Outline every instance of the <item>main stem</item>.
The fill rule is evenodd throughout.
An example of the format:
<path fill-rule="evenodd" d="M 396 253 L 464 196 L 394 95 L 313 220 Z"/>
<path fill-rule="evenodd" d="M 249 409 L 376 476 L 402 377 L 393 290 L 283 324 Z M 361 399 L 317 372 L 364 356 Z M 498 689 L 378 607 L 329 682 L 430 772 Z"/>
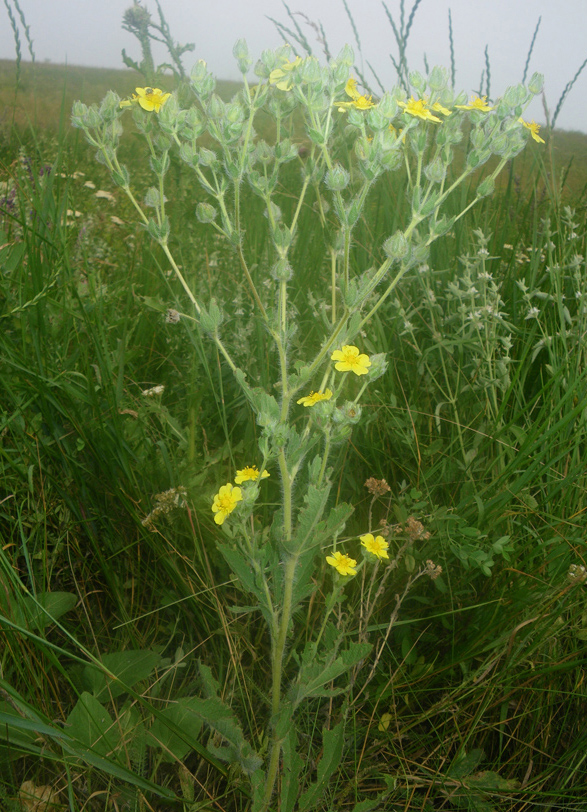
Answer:
<path fill-rule="evenodd" d="M 278 714 L 281 707 L 281 700 L 284 654 L 292 614 L 294 577 L 299 555 L 293 552 L 285 561 L 284 580 L 284 590 L 282 606 L 278 624 L 277 635 L 273 642 L 272 653 L 272 675 L 271 704 L 272 718 L 274 726 L 264 793 L 262 812 L 267 812 L 273 793 L 279 769 L 282 740 L 275 729 Z M 284 541 L 287 549 L 292 536 L 292 501 L 293 479 L 288 470 L 284 450 L 282 449 L 279 456 L 279 462 L 283 484 L 284 530 Z"/>

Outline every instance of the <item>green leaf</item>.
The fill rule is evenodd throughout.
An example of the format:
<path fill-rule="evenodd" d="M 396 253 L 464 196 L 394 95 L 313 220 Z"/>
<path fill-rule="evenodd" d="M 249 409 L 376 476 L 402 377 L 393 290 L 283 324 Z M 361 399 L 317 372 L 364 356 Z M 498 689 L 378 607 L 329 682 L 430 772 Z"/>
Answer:
<path fill-rule="evenodd" d="M 300 782 L 300 776 L 304 763 L 297 751 L 298 742 L 294 725 L 290 723 L 290 727 L 282 746 L 283 765 L 281 775 L 281 789 L 280 812 L 293 812 L 299 792 Z"/>
<path fill-rule="evenodd" d="M 240 582 L 241 587 L 246 591 L 252 594 L 257 598 L 259 602 L 265 604 L 265 597 L 256 580 L 254 571 L 249 560 L 237 549 L 225 544 L 217 543 L 217 548 L 234 574 L 236 575 Z"/>
<path fill-rule="evenodd" d="M 354 806 L 352 812 L 372 812 L 372 810 L 376 810 L 380 805 L 380 800 L 376 799 L 371 800 L 367 800 L 359 802 Z"/>
<path fill-rule="evenodd" d="M 307 812 L 307 810 L 314 810 L 322 797 L 328 783 L 338 766 L 342 757 L 344 733 L 344 722 L 342 721 L 331 730 L 325 729 L 323 733 L 323 754 L 318 764 L 317 779 L 303 794 L 299 803 L 299 812 Z"/>
<path fill-rule="evenodd" d="M 111 697 L 115 698 L 126 692 L 127 688 L 131 687 L 141 680 L 146 679 L 161 660 L 161 656 L 150 650 L 128 650 L 103 655 L 101 662 L 105 670 L 114 676 L 114 680 L 96 665 L 88 664 L 83 671 L 83 678 L 84 684 L 98 700 L 106 700 Z"/>
<path fill-rule="evenodd" d="M 162 710 L 148 732 L 148 745 L 161 748 L 164 754 L 164 760 L 182 760 L 195 748 L 192 742 L 196 743 L 203 724 L 201 716 L 197 712 L 199 699 L 191 697 L 177 699 L 171 706 Z M 170 727 L 167 722 L 171 723 L 180 733 Z"/>
<path fill-rule="evenodd" d="M 110 755 L 120 745 L 120 733 L 109 713 L 94 696 L 84 691 L 67 719 L 66 729 L 71 738 L 79 744 L 90 749 L 95 753 L 103 756 Z"/>
<path fill-rule="evenodd" d="M 33 630 L 42 630 L 74 607 L 77 601 L 77 597 L 74 593 L 62 592 L 43 592 L 34 597 L 30 595 L 24 597 L 18 596 L 10 600 L 4 595 L 0 600 L 0 607 L 9 619 L 26 629 Z"/>
<path fill-rule="evenodd" d="M 473 772 L 484 757 L 484 751 L 481 749 L 475 749 L 467 753 L 463 752 L 458 755 L 451 765 L 447 774 L 452 778 L 461 779 Z"/>
<path fill-rule="evenodd" d="M 297 522 L 291 541 L 287 546 L 287 551 L 291 553 L 303 552 L 310 540 L 315 548 L 319 543 L 315 531 L 317 525 L 326 506 L 331 487 L 330 483 L 319 488 L 310 483 L 304 499 L 305 504 L 298 513 Z"/>
<path fill-rule="evenodd" d="M 208 748 L 210 752 L 218 758 L 231 763 L 237 763 L 250 776 L 261 768 L 262 760 L 246 740 L 241 727 L 232 709 L 219 698 L 220 686 L 213 676 L 210 668 L 200 662 L 200 672 L 208 698 L 204 699 L 192 698 L 191 709 L 207 724 L 215 730 L 228 742 L 228 746 L 217 747 L 209 743 Z"/>
<path fill-rule="evenodd" d="M 334 696 L 344 691 L 345 687 L 327 688 L 323 687 L 349 670 L 368 655 L 372 649 L 372 645 L 368 643 L 355 643 L 330 662 L 320 660 L 301 667 L 297 684 L 294 684 L 290 690 L 290 699 L 296 707 L 304 698 L 313 697 Z"/>
<path fill-rule="evenodd" d="M 492 791 L 501 790 L 512 791 L 519 788 L 520 782 L 515 779 L 507 779 L 503 778 L 494 772 L 488 771 L 481 771 L 468 776 L 465 781 L 466 785 L 472 789 L 487 791 Z"/>

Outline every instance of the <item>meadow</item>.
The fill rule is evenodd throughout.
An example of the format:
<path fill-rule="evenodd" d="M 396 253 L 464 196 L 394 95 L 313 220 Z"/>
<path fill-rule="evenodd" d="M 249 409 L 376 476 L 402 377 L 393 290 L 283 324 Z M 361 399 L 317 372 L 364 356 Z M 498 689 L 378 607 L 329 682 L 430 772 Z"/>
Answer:
<path fill-rule="evenodd" d="M 0 807 L 7 810 L 355 810 L 582 810 L 587 782 L 586 594 L 587 290 L 587 135 L 546 129 L 503 165 L 492 194 L 477 191 L 499 164 L 499 154 L 465 176 L 476 145 L 476 110 L 466 121 L 447 177 L 464 177 L 445 202 L 448 226 L 427 243 L 400 243 L 414 212 L 412 151 L 396 172 L 371 178 L 356 221 L 336 201 L 347 175 L 326 175 L 331 209 L 309 162 L 320 139 L 295 116 L 289 120 L 291 138 L 270 199 L 256 174 L 227 194 L 246 223 L 231 240 L 230 215 L 213 220 L 195 160 L 154 135 L 150 165 L 145 144 L 154 118 L 171 109 L 126 111 L 116 158 L 128 168 L 138 209 L 166 214 L 142 225 L 126 185 L 70 121 L 74 101 L 98 105 L 110 89 L 124 100 L 147 82 L 138 73 L 22 63 L 0 65 L 0 703 Z M 335 332 L 336 312 L 348 315 L 343 329 L 380 370 L 349 381 L 344 405 L 332 371 L 311 381 L 321 395 L 335 387 L 340 406 L 293 401 L 285 430 L 282 405 Z M 360 109 L 341 112 L 332 147 L 353 184 L 368 176 L 370 144 L 400 137 L 378 128 L 351 153 L 349 129 L 364 127 Z M 390 553 L 348 576 L 325 559 L 337 543 L 351 545 L 368 530 Z M 253 465 L 259 468 L 243 486 L 243 518 L 219 522 L 211 508 L 223 484 Z M 204 71 L 191 78 L 191 92 L 229 121 L 240 85 L 219 82 L 212 97 Z M 387 263 L 402 268 L 388 296 L 376 298 L 370 283 Z M 277 144 L 275 106 L 255 119 L 257 140 Z M 198 134 L 198 149 L 215 173 L 213 129 Z M 276 153 L 256 145 L 255 155 L 269 178 Z M 289 586 L 300 593 L 288 609 L 272 609 Z M 369 321 L 352 320 L 363 284 Z M 299 516 L 290 538 L 278 536 L 289 510 Z M 121 115 L 117 101 L 99 108 L 108 121 Z M 287 567 L 294 559 L 300 572 L 287 581 Z M 190 98 L 189 80 L 178 89 L 179 99 Z M 311 547 L 293 550 L 303 531 Z M 436 132 L 430 118 L 416 132 Z M 165 175 L 165 194 L 152 183 Z M 177 86 L 167 75 L 161 90 Z"/>

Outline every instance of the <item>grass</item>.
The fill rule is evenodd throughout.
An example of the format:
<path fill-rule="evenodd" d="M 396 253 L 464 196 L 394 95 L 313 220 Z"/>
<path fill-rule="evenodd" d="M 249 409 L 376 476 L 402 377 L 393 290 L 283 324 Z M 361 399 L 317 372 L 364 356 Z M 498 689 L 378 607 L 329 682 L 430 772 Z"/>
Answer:
<path fill-rule="evenodd" d="M 0 65 L 0 98 L 7 106 L 0 134 L 3 193 L 1 223 L 0 490 L 1 578 L 0 718 L 11 734 L 0 736 L 0 803 L 17 810 L 24 782 L 58 791 L 62 809 L 248 809 L 247 784 L 212 758 L 206 733 L 173 710 L 192 694 L 199 660 L 214 666 L 223 694 L 246 720 L 251 740 L 257 742 L 264 728 L 257 712 L 268 673 L 267 640 L 254 616 L 229 611 L 242 598 L 214 544 L 218 536 L 209 508 L 214 490 L 256 446 L 256 428 L 241 392 L 199 333 L 165 320 L 167 311 L 183 304 L 161 252 L 134 225 L 133 212 L 66 120 L 72 100 L 98 101 L 110 87 L 124 95 L 138 82 L 129 72 L 23 65 L 16 96 L 10 62 Z M 436 244 L 427 272 L 413 273 L 377 317 L 365 339 L 366 352 L 388 352 L 390 371 L 371 392 L 364 420 L 341 449 L 337 496 L 358 506 L 351 535 L 372 515 L 396 526 L 396 538 L 407 538 L 410 516 L 424 525 L 410 548 L 417 561 L 432 557 L 445 571 L 433 586 L 410 593 L 383 648 L 378 668 L 363 693 L 359 684 L 344 766 L 327 801 L 342 810 L 388 786 L 387 808 L 401 810 L 581 810 L 585 783 L 585 585 L 567 580 L 568 566 L 586 564 L 584 511 L 586 250 L 585 203 L 587 136 L 555 131 L 543 152 L 532 143 L 504 174 L 498 191 Z M 230 253 L 192 217 L 197 194 L 183 165 L 173 164 L 172 233 L 182 234 L 179 259 L 193 288 L 234 304 L 228 318 L 235 353 L 267 387 L 273 379 L 273 363 Z M 369 216 L 354 232 L 353 263 L 368 268 L 380 235 L 392 233 L 406 205 L 399 175 L 397 185 L 376 187 Z M 320 246 L 301 238 L 295 247 L 292 298 L 312 337 L 316 267 L 323 261 Z M 383 594 L 371 624 L 382 639 L 411 565 L 407 557 Z M 266 252 L 262 214 L 245 239 L 261 280 Z M 300 722 L 306 736 L 329 723 L 332 711 L 327 701 L 311 705 Z M 369 477 L 387 478 L 392 494 L 371 504 L 363 483 Z M 132 132 L 123 144 L 124 159 L 147 189 Z M 150 526 L 143 520 L 160 503 L 155 495 L 185 487 L 186 505 L 178 490 Z M 101 661 L 126 684 L 109 681 L 93 665 Z M 267 517 L 278 501 L 277 485 L 268 483 Z M 299 230 L 309 235 L 315 214 L 308 205 Z M 297 177 L 294 171 L 280 201 L 286 211 Z M 318 600 L 308 608 L 308 628 L 319 623 Z M 163 384 L 164 395 L 144 396 L 143 390 Z M 325 590 L 323 573 L 315 583 L 318 597 Z"/>

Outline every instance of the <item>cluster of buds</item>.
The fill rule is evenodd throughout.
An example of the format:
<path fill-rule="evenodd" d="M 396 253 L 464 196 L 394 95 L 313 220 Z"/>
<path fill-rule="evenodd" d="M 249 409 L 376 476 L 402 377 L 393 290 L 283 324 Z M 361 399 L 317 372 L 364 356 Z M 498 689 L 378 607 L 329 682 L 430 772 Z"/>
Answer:
<path fill-rule="evenodd" d="M 187 503 L 187 494 L 186 490 L 183 486 L 179 486 L 158 494 L 153 497 L 155 505 L 153 509 L 142 521 L 142 525 L 155 533 L 156 528 L 154 522 L 159 516 L 167 514 L 176 509 L 185 507 Z"/>
<path fill-rule="evenodd" d="M 385 479 L 378 480 L 372 477 L 365 482 L 365 486 L 373 496 L 377 497 L 381 497 L 392 490 Z"/>
<path fill-rule="evenodd" d="M 583 565 L 572 564 L 570 565 L 567 577 L 569 582 L 574 585 L 578 584 L 587 583 L 587 568 Z"/>
<path fill-rule="evenodd" d="M 425 573 L 429 576 L 431 580 L 435 580 L 441 575 L 443 571 L 442 566 L 435 564 L 432 560 L 428 559 L 426 562 L 426 568 Z"/>

